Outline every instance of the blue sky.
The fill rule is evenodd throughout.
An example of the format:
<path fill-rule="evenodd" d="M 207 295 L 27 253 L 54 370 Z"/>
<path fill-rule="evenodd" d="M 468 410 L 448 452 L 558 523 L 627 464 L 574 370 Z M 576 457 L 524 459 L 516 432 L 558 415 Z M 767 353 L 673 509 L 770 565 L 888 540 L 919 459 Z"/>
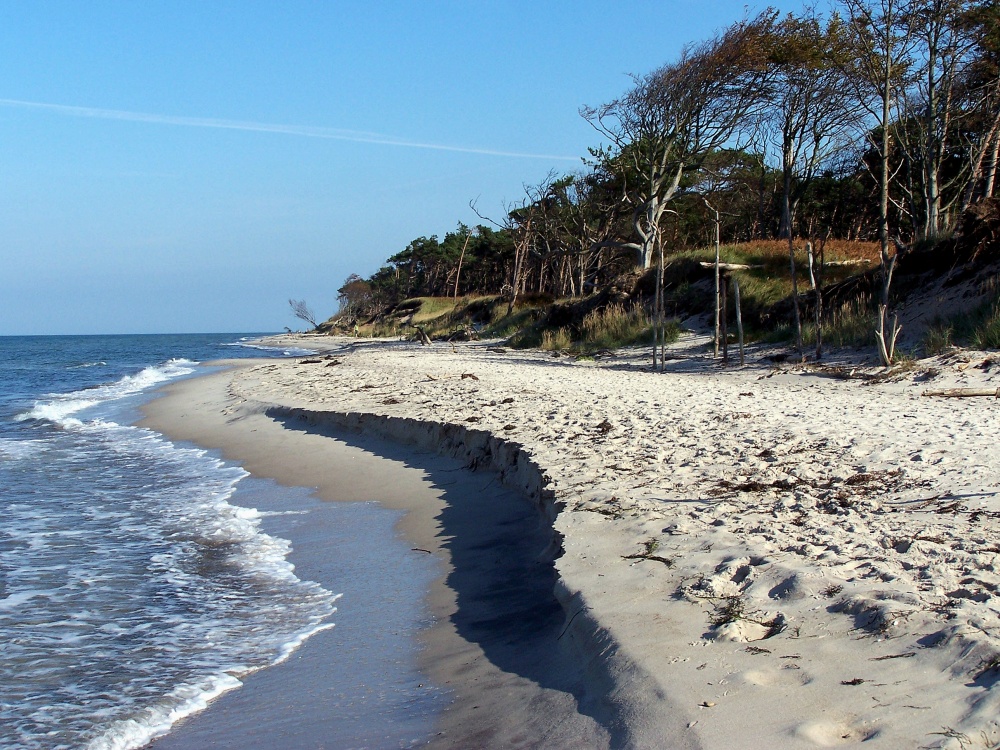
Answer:
<path fill-rule="evenodd" d="M 322 319 L 336 310 L 336 290 L 351 272 L 367 276 L 414 238 L 477 222 L 468 201 L 493 214 L 551 171 L 572 172 L 599 136 L 577 113 L 625 91 L 630 78 L 674 59 L 685 44 L 704 38 L 744 15 L 745 3 L 722 0 L 659 2 L 388 2 L 222 1 L 66 2 L 0 0 L 0 334 L 270 331 L 301 327 L 288 310 L 288 298 L 305 298 Z M 777 3 L 784 10 L 798 9 L 799 3 Z"/>

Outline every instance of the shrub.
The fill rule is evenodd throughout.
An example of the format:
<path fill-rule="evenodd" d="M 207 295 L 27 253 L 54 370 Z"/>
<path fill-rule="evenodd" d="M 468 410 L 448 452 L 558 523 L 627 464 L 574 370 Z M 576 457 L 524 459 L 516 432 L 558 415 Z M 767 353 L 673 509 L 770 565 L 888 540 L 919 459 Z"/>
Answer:
<path fill-rule="evenodd" d="M 565 328 L 559 328 L 551 331 L 543 331 L 541 339 L 541 348 L 545 350 L 556 351 L 562 350 L 570 348 L 572 343 L 569 331 Z"/>
<path fill-rule="evenodd" d="M 651 321 L 640 306 L 634 306 L 628 309 L 619 304 L 612 304 L 602 310 L 593 311 L 585 316 L 581 326 L 580 343 L 590 348 L 612 348 L 652 342 L 652 330 Z M 672 338 L 676 339 L 676 332 Z"/>

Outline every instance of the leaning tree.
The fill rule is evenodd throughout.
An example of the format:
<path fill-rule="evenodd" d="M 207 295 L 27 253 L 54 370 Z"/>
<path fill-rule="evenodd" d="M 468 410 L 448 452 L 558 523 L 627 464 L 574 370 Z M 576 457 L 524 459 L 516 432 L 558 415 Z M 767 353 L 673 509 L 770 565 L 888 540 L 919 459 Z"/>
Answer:
<path fill-rule="evenodd" d="M 698 169 L 708 156 L 723 146 L 737 146 L 738 136 L 746 132 L 761 104 L 761 86 L 769 71 L 762 56 L 766 38 L 776 16 L 769 10 L 753 19 L 739 22 L 711 40 L 684 50 L 679 59 L 643 76 L 633 76 L 633 87 L 620 97 L 598 107 L 581 109 L 581 114 L 609 143 L 591 152 L 606 169 L 621 174 L 625 200 L 633 207 L 632 225 L 639 242 L 625 244 L 636 251 L 638 264 L 649 269 L 659 240 L 660 224 L 671 200 L 679 193 L 685 173 Z"/>

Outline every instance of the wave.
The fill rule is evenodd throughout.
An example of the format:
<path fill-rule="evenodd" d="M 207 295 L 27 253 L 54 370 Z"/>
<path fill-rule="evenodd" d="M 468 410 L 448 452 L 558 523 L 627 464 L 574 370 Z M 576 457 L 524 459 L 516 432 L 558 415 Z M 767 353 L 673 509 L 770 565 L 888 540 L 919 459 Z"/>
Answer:
<path fill-rule="evenodd" d="M 310 356 L 318 354 L 317 350 L 310 349 L 299 347 L 281 347 L 271 346 L 255 343 L 251 340 L 242 340 L 235 342 L 230 342 L 222 345 L 252 349 L 269 352 L 277 352 L 287 356 Z"/>
<path fill-rule="evenodd" d="M 106 680 L 99 695 L 69 678 L 61 681 L 59 707 L 46 709 L 75 740 L 70 744 L 98 750 L 125 750 L 141 747 L 185 717 L 201 711 L 218 695 L 241 686 L 243 676 L 282 662 L 312 636 L 329 628 L 338 597 L 317 583 L 298 578 L 290 560 L 291 542 L 264 532 L 261 511 L 231 502 L 236 486 L 248 473 L 199 448 L 178 446 L 151 430 L 92 418 L 66 434 L 57 458 L 86 488 L 43 507 L 28 502 L 10 506 L 9 544 L 15 548 L 19 577 L 52 576 L 51 582 L 0 595 L 0 631 L 5 635 L 17 617 L 28 616 L 49 624 L 32 638 L 23 638 L 13 659 L 38 671 L 53 663 L 70 664 L 93 680 Z M 89 479 L 102 465 L 120 477 L 100 485 Z M 21 738 L 23 747 L 46 747 L 40 731 Z M 0 706 L 0 725 L 23 709 Z M 136 611 L 132 601 L 142 591 L 143 607 Z M 73 519 L 74 527 L 66 528 L 61 518 Z"/>
<path fill-rule="evenodd" d="M 181 685 L 168 693 L 161 704 L 145 708 L 139 717 L 116 721 L 86 745 L 89 750 L 128 750 L 144 746 L 155 738 L 166 734 L 175 723 L 186 717 L 204 710 L 211 701 L 224 693 L 241 686 L 242 682 L 233 675 L 226 673 L 221 675 L 215 675 L 195 683 Z"/>
<path fill-rule="evenodd" d="M 8 645 L 0 665 L 0 683 L 23 700 L 0 702 L 0 747 L 88 747 L 94 750 L 121 750 L 143 746 L 183 718 L 201 710 L 217 696 L 240 686 L 244 675 L 283 661 L 311 636 L 329 628 L 337 596 L 317 583 L 299 578 L 289 558 L 290 541 L 268 534 L 261 525 L 266 513 L 231 502 L 237 485 L 248 473 L 199 448 L 179 446 L 152 431 L 111 421 L 119 401 L 194 372 L 197 362 L 177 357 L 112 381 L 63 393 L 45 393 L 15 418 L 18 422 L 41 421 L 63 429 L 46 431 L 44 439 L 26 439 L 38 433 L 35 423 L 12 429 L 17 438 L 0 437 L 0 483 L 11 482 L 0 503 L 6 521 L 0 553 L 0 567 L 11 573 L 7 586 L 0 586 L 0 641 Z M 20 622 L 45 623 L 24 637 Z M 98 366 L 96 357 L 83 355 L 75 362 Z"/>
<path fill-rule="evenodd" d="M 47 442 L 43 440 L 31 439 L 22 439 L 0 438 L 0 459 L 12 460 L 22 460 L 31 459 L 36 457 L 47 449 Z"/>
<path fill-rule="evenodd" d="M 73 427 L 81 425 L 81 421 L 73 417 L 77 413 L 91 407 L 140 393 L 156 385 L 194 372 L 197 362 L 182 358 L 168 360 L 165 364 L 147 367 L 133 375 L 127 375 L 115 382 L 63 394 L 49 394 L 50 400 L 37 402 L 33 408 L 14 417 L 17 421 L 34 420 L 48 421 L 64 427 Z"/>

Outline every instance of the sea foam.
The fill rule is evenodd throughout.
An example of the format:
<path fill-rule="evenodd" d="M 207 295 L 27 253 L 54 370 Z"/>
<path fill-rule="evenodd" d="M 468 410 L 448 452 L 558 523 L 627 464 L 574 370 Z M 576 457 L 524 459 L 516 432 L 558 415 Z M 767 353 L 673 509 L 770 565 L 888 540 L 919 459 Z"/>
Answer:
<path fill-rule="evenodd" d="M 0 745 L 33 748 L 89 747 L 95 750 L 136 748 L 167 731 L 175 722 L 204 708 L 214 697 L 240 686 L 240 677 L 283 660 L 311 636 L 330 627 L 336 596 L 316 583 L 299 580 L 289 559 L 290 543 L 262 531 L 262 513 L 230 502 L 246 472 L 200 449 L 178 446 L 151 431 L 115 422 L 115 402 L 194 371 L 195 361 L 176 358 L 100 386 L 45 396 L 15 418 L 36 438 L 0 438 L 0 469 L 8 469 L 26 499 L 4 498 L 5 523 L 0 530 L 0 568 L 5 574 L 0 591 L 0 642 L 5 643 L 5 658 L 0 664 Z"/>

